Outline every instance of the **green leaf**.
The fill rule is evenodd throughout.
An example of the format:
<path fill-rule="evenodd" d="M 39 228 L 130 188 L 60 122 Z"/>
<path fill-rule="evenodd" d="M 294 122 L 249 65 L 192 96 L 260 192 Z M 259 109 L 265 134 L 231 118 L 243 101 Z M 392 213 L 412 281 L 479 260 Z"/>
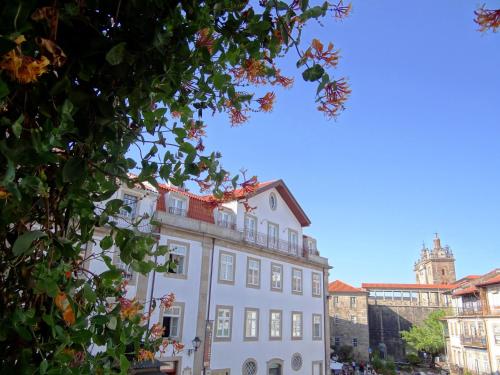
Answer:
<path fill-rule="evenodd" d="M 121 374 L 127 374 L 130 364 L 127 358 L 122 354 L 120 354 L 120 366 Z"/>
<path fill-rule="evenodd" d="M 48 362 L 45 358 L 41 363 L 39 369 L 41 375 L 44 375 L 46 372 L 48 368 Z"/>
<path fill-rule="evenodd" d="M 70 158 L 65 164 L 63 168 L 63 182 L 74 182 L 80 178 L 84 172 L 85 163 L 83 159 L 79 158 Z"/>
<path fill-rule="evenodd" d="M 27 232 L 18 237 L 15 242 L 13 246 L 13 254 L 16 256 L 24 255 L 28 253 L 31 248 L 31 246 L 34 241 L 47 236 L 45 232 L 39 231 L 30 231 L 32 232 Z"/>
<path fill-rule="evenodd" d="M 83 288 L 83 293 L 86 300 L 91 303 L 95 303 L 97 299 L 96 293 L 93 291 L 89 284 L 85 284 Z"/>
<path fill-rule="evenodd" d="M 24 120 L 24 116 L 22 113 L 17 120 L 16 120 L 12 126 L 12 130 L 15 136 L 19 139 L 22 132 L 22 124 Z"/>
<path fill-rule="evenodd" d="M 111 236 L 105 236 L 100 242 L 100 246 L 102 250 L 106 250 L 110 248 L 113 244 L 113 240 Z"/>
<path fill-rule="evenodd" d="M 107 327 L 112 330 L 115 330 L 117 326 L 117 320 L 116 316 L 111 316 L 107 324 Z"/>
<path fill-rule="evenodd" d="M 9 90 L 8 86 L 4 81 L 0 79 L 0 99 L 1 99 L 9 94 L 10 91 Z"/>
<path fill-rule="evenodd" d="M 105 60 L 111 65 L 116 65 L 120 64 L 123 60 L 125 55 L 126 49 L 125 50 L 126 44 L 126 42 L 121 42 L 110 49 L 106 55 Z"/>
<path fill-rule="evenodd" d="M 305 70 L 302 74 L 304 80 L 307 81 L 315 81 L 321 78 L 324 73 L 324 70 L 322 66 L 318 64 L 315 64 L 314 66 Z"/>
<path fill-rule="evenodd" d="M 120 278 L 122 275 L 122 271 L 118 269 L 114 269 L 116 270 L 109 270 L 104 272 L 99 276 L 104 280 L 112 280 Z"/>

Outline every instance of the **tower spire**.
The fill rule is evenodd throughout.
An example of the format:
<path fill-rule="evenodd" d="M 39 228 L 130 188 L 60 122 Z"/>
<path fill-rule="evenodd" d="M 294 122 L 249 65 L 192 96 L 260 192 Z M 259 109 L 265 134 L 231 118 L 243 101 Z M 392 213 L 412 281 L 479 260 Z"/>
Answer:
<path fill-rule="evenodd" d="M 436 231 L 435 236 L 435 238 L 433 240 L 434 246 L 434 250 L 439 250 L 441 248 L 440 239 L 438 234 Z"/>

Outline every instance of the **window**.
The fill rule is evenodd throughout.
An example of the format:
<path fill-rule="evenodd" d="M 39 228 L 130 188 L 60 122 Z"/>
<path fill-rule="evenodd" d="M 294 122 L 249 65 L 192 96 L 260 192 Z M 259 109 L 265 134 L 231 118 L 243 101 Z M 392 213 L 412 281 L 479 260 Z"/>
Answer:
<path fill-rule="evenodd" d="M 187 275 L 189 244 L 172 241 L 167 241 L 167 245 L 170 250 L 168 254 L 167 254 L 169 262 L 175 264 L 175 267 L 169 268 L 167 276 L 172 276 L 176 275 L 180 277 L 186 277 Z"/>
<path fill-rule="evenodd" d="M 245 234 L 245 238 L 247 241 L 254 242 L 256 241 L 257 233 L 257 218 L 253 216 L 247 215 L 245 215 L 244 228 Z"/>
<path fill-rule="evenodd" d="M 298 232 L 294 230 L 290 229 L 288 229 L 289 252 L 293 254 L 298 255 Z"/>
<path fill-rule="evenodd" d="M 350 306 L 351 308 L 355 308 L 356 306 L 356 297 L 350 297 Z"/>
<path fill-rule="evenodd" d="M 313 340 L 321 340 L 322 336 L 321 329 L 321 315 L 317 314 L 313 314 L 312 321 L 312 326 Z"/>
<path fill-rule="evenodd" d="M 282 284 L 283 266 L 278 264 L 272 263 L 271 264 L 271 290 L 278 291 L 282 291 L 283 286 Z"/>
<path fill-rule="evenodd" d="M 494 325 L 493 327 L 493 331 L 495 343 L 496 345 L 500 345 L 500 325 Z"/>
<path fill-rule="evenodd" d="M 123 199 L 123 206 L 125 206 L 120 209 L 120 215 L 129 218 L 134 218 L 136 214 L 137 209 L 138 197 L 136 196 L 131 195 L 127 194 L 124 194 Z M 125 207 L 129 207 L 129 210 L 125 209 Z"/>
<path fill-rule="evenodd" d="M 339 324 L 339 317 L 336 313 L 334 316 L 334 324 L 337 325 Z"/>
<path fill-rule="evenodd" d="M 333 301 L 335 306 L 337 306 L 339 303 L 339 298 L 338 296 L 334 296 Z"/>
<path fill-rule="evenodd" d="M 268 223 L 268 247 L 272 249 L 278 249 L 279 239 L 279 237 L 278 224 Z"/>
<path fill-rule="evenodd" d="M 253 359 L 247 359 L 244 363 L 242 369 L 242 374 L 245 375 L 256 375 L 257 373 L 257 362 Z"/>
<path fill-rule="evenodd" d="M 281 338 L 282 326 L 282 314 L 281 310 L 270 310 L 270 315 L 269 324 L 270 322 L 269 331 L 269 336 L 270 340 L 280 340 Z"/>
<path fill-rule="evenodd" d="M 217 225 L 226 228 L 234 229 L 235 227 L 234 221 L 234 216 L 231 212 L 219 210 L 217 214 Z"/>
<path fill-rule="evenodd" d="M 292 293 L 297 294 L 302 294 L 302 270 L 294 268 L 292 268 Z"/>
<path fill-rule="evenodd" d="M 164 329 L 163 337 L 175 339 L 179 341 L 182 337 L 182 327 L 184 303 L 174 303 L 173 306 L 163 312 L 162 325 Z"/>
<path fill-rule="evenodd" d="M 303 316 L 301 312 L 292 312 L 291 316 L 292 318 L 292 325 L 291 329 L 292 335 L 292 340 L 295 340 L 302 339 L 303 333 L 303 321 L 302 316 Z"/>
<path fill-rule="evenodd" d="M 233 307 L 229 306 L 216 306 L 216 327 L 214 341 L 231 341 L 232 319 L 233 311 Z"/>
<path fill-rule="evenodd" d="M 248 257 L 247 260 L 247 271 L 246 286 L 249 287 L 256 288 L 260 288 L 260 267 L 261 263 L 260 260 L 253 258 Z"/>
<path fill-rule="evenodd" d="M 187 208 L 187 199 L 179 197 L 174 195 L 170 195 L 169 199 L 168 208 L 168 212 L 171 214 L 182 216 L 186 216 Z"/>
<path fill-rule="evenodd" d="M 317 297 L 321 297 L 321 275 L 318 273 L 314 273 L 313 271 L 312 276 L 312 295 Z"/>
<path fill-rule="evenodd" d="M 120 252 L 118 248 L 115 248 L 113 256 L 113 263 L 118 269 L 122 270 L 123 275 L 124 279 L 128 280 L 130 286 L 131 285 L 135 285 L 137 277 L 137 275 L 132 269 L 130 264 L 126 264 L 121 260 L 120 256 Z"/>
<path fill-rule="evenodd" d="M 302 357 L 300 353 L 296 353 L 292 355 L 291 362 L 291 366 L 294 371 L 298 371 L 302 368 L 303 362 Z"/>
<path fill-rule="evenodd" d="M 269 196 L 269 204 L 271 209 L 274 210 L 276 209 L 277 205 L 277 198 L 275 193 L 273 192 L 271 192 Z"/>
<path fill-rule="evenodd" d="M 219 266 L 218 281 L 221 283 L 234 284 L 235 277 L 235 254 L 227 252 L 221 250 L 219 253 Z"/>
<path fill-rule="evenodd" d="M 357 338 L 353 338 L 352 341 L 352 345 L 353 347 L 357 347 L 358 345 L 358 340 Z"/>
<path fill-rule="evenodd" d="M 259 310 L 252 308 L 245 308 L 245 317 L 244 338 L 246 341 L 253 340 L 258 340 L 259 324 Z"/>
<path fill-rule="evenodd" d="M 335 346 L 338 346 L 336 347 L 340 346 L 340 337 L 336 337 L 335 336 L 334 341 Z"/>
<path fill-rule="evenodd" d="M 356 324 L 357 322 L 357 316 L 353 315 L 350 317 L 350 319 L 352 324 Z"/>

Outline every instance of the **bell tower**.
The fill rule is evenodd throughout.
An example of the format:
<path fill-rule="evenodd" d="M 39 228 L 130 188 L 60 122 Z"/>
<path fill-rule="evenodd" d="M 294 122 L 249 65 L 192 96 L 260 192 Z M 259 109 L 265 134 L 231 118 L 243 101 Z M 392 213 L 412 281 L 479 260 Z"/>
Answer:
<path fill-rule="evenodd" d="M 433 240 L 433 248 L 429 249 L 423 244 L 419 258 L 414 267 L 416 278 L 416 282 L 419 284 L 448 284 L 456 281 L 455 266 L 455 260 L 452 252 L 448 245 L 442 247 L 438 233 L 435 233 L 435 237 Z"/>

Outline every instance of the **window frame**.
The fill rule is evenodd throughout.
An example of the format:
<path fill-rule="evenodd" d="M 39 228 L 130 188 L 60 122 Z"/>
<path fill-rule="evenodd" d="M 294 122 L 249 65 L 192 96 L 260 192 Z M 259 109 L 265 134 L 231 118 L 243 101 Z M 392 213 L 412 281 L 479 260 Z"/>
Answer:
<path fill-rule="evenodd" d="M 218 265 L 218 283 L 223 284 L 231 285 L 235 285 L 236 273 L 236 254 L 228 251 L 223 250 L 219 250 Z M 227 255 L 232 257 L 233 261 L 233 265 L 232 280 L 227 280 L 222 278 L 222 257 L 223 255 Z"/>
<path fill-rule="evenodd" d="M 356 308 L 357 306 L 357 297 L 355 296 L 351 296 L 350 299 L 350 308 Z"/>
<path fill-rule="evenodd" d="M 283 332 L 283 311 L 278 309 L 271 309 L 269 312 L 269 340 L 272 341 L 278 341 L 282 340 Z M 272 316 L 274 313 L 278 313 L 280 318 L 279 327 L 279 336 L 273 336 L 272 333 L 272 322 L 273 324 Z"/>
<path fill-rule="evenodd" d="M 188 277 L 189 258 L 190 250 L 190 243 L 175 240 L 169 239 L 167 241 L 167 247 L 170 249 L 170 248 L 175 246 L 176 245 L 185 247 L 186 252 L 184 256 L 183 273 L 171 272 L 166 272 L 165 275 L 170 278 L 187 279 Z M 170 250 L 169 252 L 166 256 L 169 260 L 170 254 Z"/>
<path fill-rule="evenodd" d="M 303 312 L 297 311 L 292 311 L 291 314 L 291 340 L 302 340 L 303 338 L 304 327 L 303 316 Z M 294 336 L 294 315 L 296 315 L 300 316 L 300 336 Z"/>
<path fill-rule="evenodd" d="M 233 331 L 232 327 L 234 314 L 234 310 L 233 306 L 225 305 L 216 305 L 215 312 L 215 323 L 214 336 L 213 341 L 216 342 L 224 342 L 224 341 L 228 342 L 232 340 L 232 335 Z M 229 310 L 230 312 L 229 323 L 229 336 L 218 336 L 219 320 L 219 311 L 221 310 Z"/>
<path fill-rule="evenodd" d="M 249 242 L 255 243 L 257 240 L 257 235 L 258 231 L 257 230 L 258 220 L 256 216 L 248 214 L 245 214 L 244 219 L 244 228 L 245 240 Z M 253 236 L 253 237 L 249 236 L 250 231 L 249 231 L 247 223 L 251 221 L 254 222 L 254 228 L 252 232 Z"/>
<path fill-rule="evenodd" d="M 299 268 L 293 267 L 292 266 L 292 270 L 291 275 L 292 273 L 291 282 L 291 290 L 292 294 L 299 295 L 303 295 L 303 270 Z M 295 290 L 294 287 L 294 280 L 295 276 L 294 273 L 295 271 L 299 271 L 300 273 L 300 290 Z"/>
<path fill-rule="evenodd" d="M 283 292 L 283 286 L 284 272 L 284 268 L 282 264 L 271 262 L 270 271 L 270 290 L 273 291 L 279 292 Z M 279 268 L 280 270 L 280 288 L 275 288 L 273 285 L 273 266 L 275 266 Z"/>
<path fill-rule="evenodd" d="M 235 229 L 236 227 L 236 216 L 234 212 L 228 208 L 223 207 L 218 209 L 217 209 L 215 213 L 215 222 L 218 227 L 229 229 Z M 227 217 L 227 221 L 220 219 L 223 217 Z"/>
<path fill-rule="evenodd" d="M 175 337 L 170 337 L 178 341 L 182 341 L 183 333 L 183 326 L 185 310 L 185 302 L 174 302 L 171 307 L 176 307 L 180 308 L 180 314 L 178 318 L 179 319 L 178 328 L 178 335 Z M 169 309 L 165 309 L 162 304 L 159 316 L 159 323 L 163 329 L 163 320 L 165 316 Z"/>
<path fill-rule="evenodd" d="M 298 231 L 290 228 L 288 228 L 288 249 L 290 253 L 297 255 L 299 255 L 299 236 Z M 296 242 L 297 243 L 292 243 L 292 235 L 295 234 Z M 294 247 L 293 245 L 295 245 L 295 249 Z"/>
<path fill-rule="evenodd" d="M 321 298 L 322 295 L 321 290 L 321 274 L 317 272 L 312 272 L 311 275 L 311 280 L 312 296 L 315 297 Z M 314 288 L 315 283 L 314 278 L 316 275 L 318 278 L 318 293 L 316 294 Z"/>
<path fill-rule="evenodd" d="M 138 217 L 139 210 L 139 202 L 141 198 L 139 195 L 133 192 L 129 191 L 123 191 L 122 196 L 121 194 L 121 199 L 123 203 L 123 206 L 127 206 L 130 207 L 129 205 L 125 203 L 126 201 L 126 196 L 130 197 L 135 198 L 135 207 L 130 210 L 132 211 L 128 212 L 127 210 L 123 210 L 123 207 L 120 208 L 119 215 L 123 218 L 130 219 L 134 219 Z"/>
<path fill-rule="evenodd" d="M 320 314 L 312 314 L 312 340 L 319 341 L 321 341 L 323 336 L 322 329 L 322 315 Z M 315 336 L 314 328 L 315 324 L 315 318 L 319 318 L 319 336 Z"/>
<path fill-rule="evenodd" d="M 257 258 L 251 257 L 247 257 L 246 272 L 246 287 L 250 288 L 259 289 L 260 289 L 261 285 L 261 260 Z M 250 264 L 253 260 L 254 261 L 258 263 L 258 268 L 257 273 L 258 271 L 257 278 L 257 284 L 254 284 L 250 283 L 250 275 L 249 277 Z"/>
<path fill-rule="evenodd" d="M 125 274 L 129 273 L 131 274 L 130 278 L 123 277 L 125 278 L 124 279 L 128 280 L 128 285 L 132 286 L 136 286 L 137 284 L 138 276 L 138 272 L 137 272 L 132 269 L 130 265 L 131 264 L 127 265 L 121 261 L 120 254 L 120 249 L 116 246 L 112 246 L 113 254 L 112 264 L 122 271 Z M 125 269 L 121 266 L 128 267 Z"/>
<path fill-rule="evenodd" d="M 186 196 L 175 192 L 176 191 L 169 191 L 165 198 L 166 200 L 166 209 L 167 213 L 178 216 L 182 216 L 186 218 L 189 207 L 189 197 Z M 174 200 L 183 202 L 183 207 L 179 213 L 176 212 L 176 210 L 180 210 L 175 206 L 171 206 L 170 204 L 171 200 Z"/>
<path fill-rule="evenodd" d="M 258 308 L 245 307 L 244 312 L 244 321 L 243 340 L 246 341 L 258 341 L 259 339 L 259 334 L 260 316 L 260 312 Z M 247 336 L 247 330 L 248 324 L 247 313 L 249 312 L 255 312 L 256 314 L 256 336 Z"/>
<path fill-rule="evenodd" d="M 242 374 L 246 375 L 245 370 L 246 370 L 245 367 L 247 363 L 252 362 L 255 364 L 255 368 L 256 370 L 255 374 L 258 374 L 258 363 L 256 359 L 254 358 L 248 358 L 243 362 L 242 367 Z"/>
<path fill-rule="evenodd" d="M 279 224 L 268 221 L 267 230 L 267 248 L 274 250 L 279 250 L 280 235 L 279 234 Z M 272 227 L 276 228 L 276 236 L 274 237 L 275 241 L 271 244 L 270 228 Z"/>

